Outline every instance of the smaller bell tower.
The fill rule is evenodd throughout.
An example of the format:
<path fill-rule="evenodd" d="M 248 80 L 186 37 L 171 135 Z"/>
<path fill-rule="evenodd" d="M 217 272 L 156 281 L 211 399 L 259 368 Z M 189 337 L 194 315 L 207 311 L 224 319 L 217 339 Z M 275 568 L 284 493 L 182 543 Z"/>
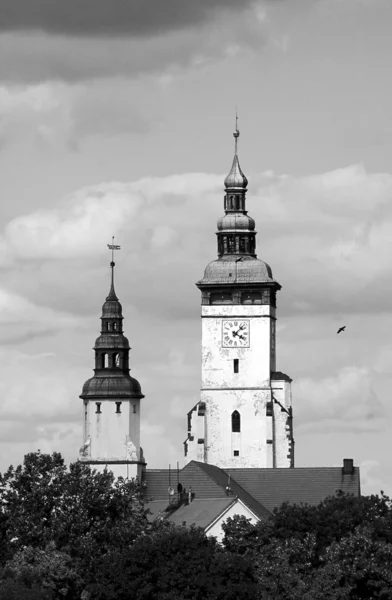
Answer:
<path fill-rule="evenodd" d="M 107 247 L 112 250 L 111 273 L 111 285 L 109 293 L 102 307 L 101 332 L 94 345 L 95 359 L 94 376 L 85 383 L 80 397 L 83 401 L 83 444 L 79 452 L 79 460 L 101 471 L 106 468 L 112 471 L 116 477 L 132 478 L 141 476 L 145 463 L 140 445 L 140 403 L 143 396 L 139 382 L 129 375 L 129 342 L 123 331 L 122 307 L 115 292 L 114 283 L 114 251 L 121 248 L 113 243 Z"/>

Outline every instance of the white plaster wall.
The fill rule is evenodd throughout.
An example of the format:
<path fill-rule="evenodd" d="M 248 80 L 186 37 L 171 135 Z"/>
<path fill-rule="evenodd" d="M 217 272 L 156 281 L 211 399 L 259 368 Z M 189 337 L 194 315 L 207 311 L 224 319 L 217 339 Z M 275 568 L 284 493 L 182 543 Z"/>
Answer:
<path fill-rule="evenodd" d="M 237 389 L 205 391 L 201 391 L 201 400 L 206 403 L 206 440 L 205 457 L 206 462 L 223 468 L 248 467 L 267 467 L 267 429 L 266 404 L 270 399 L 270 388 L 262 390 L 241 390 Z M 233 439 L 231 416 L 235 409 L 239 411 L 241 418 L 241 434 Z M 240 454 L 237 458 L 233 454 L 233 450 L 240 448 Z M 237 448 L 232 447 L 234 442 Z"/>
<path fill-rule="evenodd" d="M 85 408 L 85 434 L 84 441 L 89 435 L 91 440 L 89 451 L 91 460 L 110 459 L 114 460 L 127 458 L 127 448 L 126 444 L 129 439 L 135 444 L 138 458 L 140 458 L 140 399 L 130 401 L 119 398 L 111 400 L 102 400 L 100 408 L 101 412 L 96 414 L 96 401 L 87 401 L 87 405 Z M 116 401 L 121 402 L 121 412 L 116 414 Z M 136 409 L 134 413 L 134 405 Z"/>
<path fill-rule="evenodd" d="M 274 466 L 279 467 L 290 467 L 290 434 L 289 425 L 290 423 L 289 416 L 278 404 L 274 403 L 273 405 L 274 417 L 274 446 L 275 462 Z M 291 384 L 286 381 L 272 381 L 271 383 L 273 390 L 273 397 L 277 400 L 288 410 L 291 408 Z"/>
<path fill-rule="evenodd" d="M 103 473 L 105 469 L 112 472 L 116 478 L 121 477 L 125 479 L 132 479 L 138 476 L 140 480 L 142 465 L 137 463 L 127 464 L 122 463 L 114 464 L 109 464 L 101 463 L 99 464 L 90 464 L 91 468 L 96 470 L 101 473 Z"/>
<path fill-rule="evenodd" d="M 271 318 L 273 309 L 268 305 L 238 305 L 208 306 L 202 305 L 202 388 L 227 387 L 231 388 L 268 386 L 271 369 L 270 355 L 271 351 Z M 226 319 L 236 319 L 249 319 L 249 335 L 250 343 L 249 348 L 223 348 L 222 343 L 222 321 Z M 239 373 L 235 374 L 233 370 L 233 362 L 235 358 L 239 359 Z"/>
<path fill-rule="evenodd" d="M 251 523 L 254 524 L 258 522 L 259 520 L 241 501 L 237 499 L 236 503 L 227 510 L 218 520 L 205 530 L 206 535 L 216 537 L 217 541 L 221 542 L 224 536 L 222 525 L 228 518 L 232 518 L 236 515 L 243 516 L 250 519 Z"/>
<path fill-rule="evenodd" d="M 188 439 L 187 444 L 187 454 L 183 463 L 187 464 L 192 460 L 204 462 L 204 444 L 199 444 L 198 439 L 204 439 L 206 434 L 205 431 L 205 415 L 198 415 L 198 405 L 197 405 L 192 411 L 190 417 L 190 433 L 193 437 L 193 441 Z"/>

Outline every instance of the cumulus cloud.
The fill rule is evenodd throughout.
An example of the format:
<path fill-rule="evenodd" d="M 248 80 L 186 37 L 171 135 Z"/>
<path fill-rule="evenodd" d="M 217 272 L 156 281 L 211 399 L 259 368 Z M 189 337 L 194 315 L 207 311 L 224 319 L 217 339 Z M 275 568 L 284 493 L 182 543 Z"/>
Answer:
<path fill-rule="evenodd" d="M 92 34 L 71 38 L 64 35 L 53 35 L 40 31 L 6 31 L 0 35 L 2 51 L 0 55 L 0 77 L 4 83 L 33 83 L 45 81 L 60 80 L 74 82 L 105 77 L 134 76 L 147 73 L 153 73 L 160 77 L 165 74 L 170 74 L 184 67 L 194 67 L 202 65 L 211 60 L 230 58 L 235 53 L 262 47 L 265 42 L 265 24 L 253 2 L 240 4 L 235 3 L 236 11 L 226 11 L 214 19 L 215 10 L 207 11 L 209 17 L 197 26 L 177 29 L 170 34 L 158 31 L 157 35 L 140 37 L 130 36 L 99 38 Z M 188 3 L 181 2 L 182 6 L 198 6 L 200 3 Z M 159 10 L 159 14 L 166 14 L 166 10 Z M 115 14 L 111 5 L 110 12 Z"/>
<path fill-rule="evenodd" d="M 229 10 L 239 13 L 255 0 L 245 0 L 240 4 L 235 0 L 200 0 L 191 3 L 180 0 L 166 0 L 163 11 L 161 0 L 131 0 L 113 0 L 109 3 L 105 0 L 69 0 L 66 4 L 60 0 L 3 0 L 0 31 L 40 30 L 52 34 L 61 34 L 73 36 L 112 36 L 121 35 L 146 36 L 199 24 L 209 20 L 216 11 Z"/>
<path fill-rule="evenodd" d="M 392 252 L 392 176 L 388 174 L 367 173 L 363 166 L 359 165 L 323 174 L 298 178 L 268 174 L 255 176 L 251 182 L 248 204 L 249 213 L 255 218 L 259 231 L 257 249 L 259 257 L 271 264 L 277 280 L 283 282 L 288 292 L 280 295 L 284 310 L 286 299 L 290 298 L 289 313 L 357 314 L 374 310 L 388 310 L 392 283 L 390 256 Z M 40 260 L 52 261 L 82 258 L 93 265 L 94 257 L 102 256 L 107 241 L 113 235 L 121 237 L 129 266 L 143 282 L 146 276 L 144 262 L 149 265 L 151 290 L 158 289 L 164 268 L 166 280 L 178 291 L 184 279 L 199 280 L 204 265 L 216 256 L 215 224 L 223 209 L 220 201 L 223 176 L 197 173 L 145 179 L 130 183 L 110 182 L 79 190 L 52 209 L 35 212 L 10 220 L 0 238 L 1 255 L 4 265 Z M 383 293 L 372 293 L 376 285 Z"/>
<path fill-rule="evenodd" d="M 50 147 L 58 145 L 76 151 L 80 141 L 89 136 L 108 136 L 128 134 L 142 134 L 149 131 L 152 123 L 156 123 L 159 118 L 156 109 L 148 99 L 156 96 L 158 83 L 146 77 L 143 82 L 143 108 L 139 107 L 136 98 L 140 98 L 141 94 L 140 88 L 142 84 L 122 78 L 114 78 L 109 82 L 105 78 L 88 84 L 82 82 L 72 85 L 58 82 L 0 85 L 0 148 L 11 142 L 32 140 L 42 146 Z"/>
<path fill-rule="evenodd" d="M 356 367 L 345 367 L 334 376 L 327 377 L 323 379 L 304 378 L 296 381 L 296 393 L 301 400 L 296 411 L 296 429 L 302 432 L 310 431 L 327 432 L 340 430 L 361 431 L 372 431 L 384 428 L 383 418 L 384 410 L 373 388 L 372 374 L 369 369 Z"/>

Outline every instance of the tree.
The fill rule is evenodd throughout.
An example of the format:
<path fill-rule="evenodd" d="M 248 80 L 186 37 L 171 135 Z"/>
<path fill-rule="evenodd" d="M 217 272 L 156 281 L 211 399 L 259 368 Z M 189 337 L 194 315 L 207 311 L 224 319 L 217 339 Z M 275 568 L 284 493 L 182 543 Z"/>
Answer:
<path fill-rule="evenodd" d="M 0 596 L 1 600 L 52 600 L 52 594 L 50 590 L 45 590 L 35 583 L 29 586 L 21 582 L 16 581 L 12 578 L 8 578 L 0 581 Z"/>
<path fill-rule="evenodd" d="M 111 472 L 98 473 L 82 463 L 76 462 L 67 467 L 59 452 L 49 455 L 39 452 L 26 455 L 23 464 L 16 468 L 10 467 L 7 472 L 0 476 L 0 567 L 18 556 L 20 560 L 28 555 L 18 554 L 25 548 L 43 551 L 37 563 L 44 561 L 49 546 L 52 565 L 57 551 L 71 558 L 74 566 L 87 583 L 96 581 L 98 558 L 113 548 L 119 549 L 132 543 L 141 533 L 149 530 L 149 523 L 140 486 L 137 481 L 125 481 L 120 478 L 116 480 Z"/>
<path fill-rule="evenodd" d="M 103 557 L 101 568 L 103 585 L 90 588 L 92 597 L 99 597 L 108 600 L 149 600 L 153 598 L 157 600 L 201 600 L 207 598 L 211 600 L 239 600 L 257 597 L 258 587 L 250 562 L 244 558 L 235 556 L 222 549 L 214 538 L 207 537 L 202 529 L 193 527 L 189 528 L 166 525 L 149 535 L 140 536 L 130 548 Z"/>
<path fill-rule="evenodd" d="M 26 547 L 16 553 L 12 560 L 8 561 L 4 569 L 4 578 L 10 577 L 27 587 L 36 584 L 42 590 L 50 593 L 50 597 L 56 598 L 69 599 L 75 598 L 82 588 L 82 580 L 69 555 L 56 549 L 52 541 L 44 550 L 38 548 Z"/>

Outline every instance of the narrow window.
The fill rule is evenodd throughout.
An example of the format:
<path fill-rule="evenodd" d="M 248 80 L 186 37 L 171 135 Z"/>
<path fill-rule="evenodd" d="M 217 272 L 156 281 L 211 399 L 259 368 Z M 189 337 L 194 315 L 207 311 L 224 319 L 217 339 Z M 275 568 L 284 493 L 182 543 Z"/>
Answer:
<path fill-rule="evenodd" d="M 234 456 L 238 457 L 239 455 L 239 451 L 238 450 L 234 450 Z"/>
<path fill-rule="evenodd" d="M 112 362 L 113 366 L 118 367 L 120 366 L 120 357 L 119 353 L 114 353 L 113 355 Z"/>
<path fill-rule="evenodd" d="M 239 359 L 234 359 L 233 361 L 233 365 L 234 373 L 238 373 L 239 371 Z"/>
<path fill-rule="evenodd" d="M 101 357 L 101 368 L 107 368 L 108 366 L 108 354 L 104 353 Z"/>
<path fill-rule="evenodd" d="M 245 241 L 246 243 L 245 237 L 240 237 L 239 250 L 241 252 L 245 252 L 245 248 L 246 244 Z"/>
<path fill-rule="evenodd" d="M 113 330 L 117 330 L 117 324 L 115 321 L 113 324 Z"/>
<path fill-rule="evenodd" d="M 121 404 L 123 403 L 119 402 L 114 403 L 116 404 L 116 413 L 121 413 Z"/>
<path fill-rule="evenodd" d="M 96 414 L 100 414 L 101 412 L 101 402 L 96 402 Z"/>
<path fill-rule="evenodd" d="M 110 331 L 111 329 L 111 323 L 109 322 L 107 322 L 106 326 L 107 324 L 107 330 Z"/>
<path fill-rule="evenodd" d="M 238 411 L 234 411 L 232 414 L 231 418 L 232 420 L 232 432 L 240 432 L 241 430 L 241 420 L 240 415 Z"/>
<path fill-rule="evenodd" d="M 266 405 L 266 416 L 273 416 L 273 404 L 270 400 Z"/>
<path fill-rule="evenodd" d="M 136 414 L 136 405 L 133 405 L 133 413 Z"/>
<path fill-rule="evenodd" d="M 228 236 L 228 249 L 229 253 L 232 252 L 234 252 L 234 236 Z"/>

